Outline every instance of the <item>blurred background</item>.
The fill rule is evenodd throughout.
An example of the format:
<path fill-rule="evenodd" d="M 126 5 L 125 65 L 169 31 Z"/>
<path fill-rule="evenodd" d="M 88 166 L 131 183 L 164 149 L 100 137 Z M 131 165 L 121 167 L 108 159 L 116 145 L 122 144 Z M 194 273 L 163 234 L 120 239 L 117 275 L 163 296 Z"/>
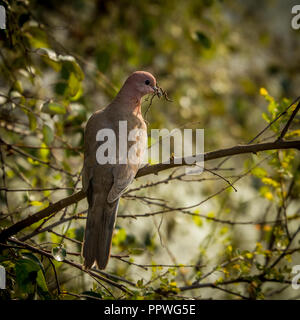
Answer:
<path fill-rule="evenodd" d="M 9 189 L 29 189 L 22 192 L 1 192 L 1 228 L 5 227 L 81 189 L 80 174 L 83 161 L 83 132 L 86 121 L 92 113 L 106 106 L 116 94 L 129 74 L 137 70 L 144 70 L 152 73 L 173 102 L 155 98 L 147 112 L 148 129 L 205 128 L 205 152 L 247 143 L 299 95 L 300 81 L 300 31 L 291 28 L 292 8 L 298 1 L 280 0 L 252 1 L 211 0 L 165 1 L 57 0 L 31 1 L 1 1 L 7 9 L 7 30 L 0 30 L 0 136 L 7 143 L 2 145 L 2 185 Z M 239 276 L 255 274 L 271 257 L 274 251 L 287 247 L 285 227 L 261 222 L 273 221 L 280 216 L 284 199 L 279 194 L 286 192 L 293 180 L 293 200 L 285 211 L 286 217 L 291 217 L 290 232 L 297 230 L 299 211 L 299 157 L 295 151 L 275 152 L 231 157 L 217 173 L 232 182 L 238 179 L 233 190 L 224 179 L 208 171 L 197 177 L 186 177 L 181 170 L 163 172 L 156 176 L 150 175 L 136 180 L 121 200 L 116 230 L 113 241 L 112 255 L 125 255 L 124 259 L 111 258 L 106 272 L 128 279 L 138 285 L 134 298 L 157 297 L 153 289 L 170 290 L 179 297 L 212 298 L 242 298 L 238 295 L 259 298 L 292 298 L 298 293 L 290 287 L 275 283 L 253 285 L 241 284 L 231 286 L 239 295 L 209 287 L 178 292 L 178 287 L 189 286 L 212 269 L 218 270 L 205 278 L 204 283 L 222 282 Z M 49 251 L 62 247 L 67 258 L 81 263 L 80 246 L 83 236 L 87 204 L 84 200 L 20 232 L 18 238 L 31 235 L 27 242 Z M 78 294 L 88 291 L 106 298 L 105 290 L 87 274 L 54 259 L 61 289 Z M 46 283 L 52 299 L 56 297 L 56 281 L 49 263 L 44 261 Z M 30 290 L 11 280 L 9 298 L 25 298 Z M 272 141 L 283 125 L 274 126 L 256 141 Z M 206 165 L 208 169 L 216 169 L 222 160 L 215 160 Z M 297 250 L 288 268 L 300 261 Z M 292 128 L 299 136 L 299 117 Z M 143 111 L 149 106 L 149 99 L 144 99 Z M 279 273 L 289 278 L 291 269 Z M 243 260 L 233 260 L 240 255 L 247 257 Z M 253 167 L 255 171 L 241 176 Z M 63 298 L 75 298 L 67 293 Z"/>

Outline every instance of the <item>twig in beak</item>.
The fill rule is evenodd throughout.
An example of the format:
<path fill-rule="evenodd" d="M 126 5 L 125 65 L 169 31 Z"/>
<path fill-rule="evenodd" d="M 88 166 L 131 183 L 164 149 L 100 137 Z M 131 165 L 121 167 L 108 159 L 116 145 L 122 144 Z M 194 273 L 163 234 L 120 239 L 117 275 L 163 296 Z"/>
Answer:
<path fill-rule="evenodd" d="M 160 97 L 161 95 L 164 96 L 165 100 L 170 101 L 168 102 L 173 102 L 168 96 L 166 91 L 165 91 L 160 87 L 158 85 L 157 83 L 157 86 L 160 92 L 160 96 L 157 97 Z"/>
<path fill-rule="evenodd" d="M 144 118 L 145 118 L 147 113 L 150 108 L 152 104 L 152 102 L 154 98 L 157 94 L 155 91 L 151 96 L 149 105 L 148 106 L 146 110 L 145 109 Z M 147 101 L 150 99 L 148 98 L 145 100 Z M 146 119 L 144 120 L 148 122 Z"/>
<path fill-rule="evenodd" d="M 157 86 L 155 86 L 153 87 L 155 95 L 159 96 L 158 97 L 159 99 L 162 95 L 160 88 Z"/>
<path fill-rule="evenodd" d="M 167 95 L 166 91 L 164 91 L 157 83 L 155 87 L 153 87 L 154 91 L 155 92 L 151 95 L 150 102 L 144 114 L 144 119 L 146 115 L 152 104 L 152 102 L 155 96 L 156 96 L 160 99 L 161 95 L 162 96 L 164 97 L 166 101 L 173 102 Z M 150 100 L 147 97 L 146 101 Z"/>

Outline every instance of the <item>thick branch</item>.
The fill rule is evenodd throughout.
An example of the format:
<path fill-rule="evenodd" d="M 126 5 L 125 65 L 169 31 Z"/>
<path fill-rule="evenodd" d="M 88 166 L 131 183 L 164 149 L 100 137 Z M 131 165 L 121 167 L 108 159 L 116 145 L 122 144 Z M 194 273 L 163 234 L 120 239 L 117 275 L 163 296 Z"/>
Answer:
<path fill-rule="evenodd" d="M 247 153 L 255 153 L 261 151 L 283 149 L 296 149 L 300 150 L 300 140 L 290 141 L 282 141 L 280 140 L 275 142 L 247 145 L 239 145 L 231 148 L 223 149 L 205 153 L 205 154 L 196 156 L 197 161 L 204 159 L 204 161 L 208 161 L 229 156 L 237 155 Z M 81 191 L 63 199 L 32 215 L 18 222 L 0 233 L 0 242 L 4 241 L 9 237 L 38 221 L 51 215 L 72 204 L 84 199 L 86 195 L 82 189 Z M 151 174 L 156 174 L 161 171 L 180 166 L 188 165 L 190 157 L 187 159 L 181 158 L 180 164 L 176 163 L 174 159 L 170 159 L 169 163 L 162 163 L 154 165 L 146 166 L 140 169 L 135 177 L 137 178 Z"/>
<path fill-rule="evenodd" d="M 44 218 L 45 218 L 59 211 L 68 206 L 81 200 L 85 198 L 86 195 L 84 191 L 80 191 L 55 203 L 50 205 L 46 208 L 16 223 L 10 227 L 6 229 L 0 233 L 0 242 L 17 233 L 21 230 Z"/>
<path fill-rule="evenodd" d="M 208 152 L 203 155 L 197 155 L 196 158 L 197 161 L 201 160 L 201 157 L 203 157 L 204 162 L 216 159 L 240 154 L 249 153 L 255 153 L 261 151 L 281 149 L 290 149 L 292 148 L 300 150 L 300 141 L 280 141 L 268 143 L 255 144 L 249 145 L 240 145 L 230 148 L 222 149 L 210 152 Z M 161 171 L 172 168 L 185 165 L 189 162 L 183 158 L 179 160 L 183 163 L 179 164 L 174 163 L 174 159 L 170 159 L 170 163 L 162 163 L 154 165 L 144 167 L 139 170 L 136 176 L 136 178 L 147 175 L 152 174 L 156 174 Z"/>

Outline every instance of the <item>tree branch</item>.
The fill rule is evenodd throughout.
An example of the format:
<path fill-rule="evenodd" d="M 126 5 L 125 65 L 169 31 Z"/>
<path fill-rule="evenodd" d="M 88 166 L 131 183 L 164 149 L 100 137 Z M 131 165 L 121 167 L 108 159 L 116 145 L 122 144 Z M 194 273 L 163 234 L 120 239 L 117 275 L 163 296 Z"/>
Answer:
<path fill-rule="evenodd" d="M 284 127 L 278 139 L 278 140 L 282 140 L 283 139 L 291 124 L 293 120 L 300 108 L 300 102 L 298 102 L 298 104 L 292 113 L 292 114 L 289 119 L 285 126 Z"/>
<path fill-rule="evenodd" d="M 260 151 L 284 149 L 296 149 L 300 150 L 300 140 L 288 141 L 279 140 L 274 142 L 248 145 L 240 145 L 229 148 L 214 151 L 201 154 L 195 156 L 195 161 L 203 160 L 208 161 L 229 156 L 230 156 L 248 153 L 255 153 Z M 51 215 L 72 204 L 84 199 L 86 196 L 85 192 L 82 190 L 51 205 L 46 208 L 18 222 L 4 230 L 0 234 L 0 242 L 4 241 L 9 237 L 38 221 Z M 137 173 L 136 178 L 137 178 L 151 174 L 157 174 L 162 171 L 172 168 L 181 166 L 190 165 L 191 161 L 189 161 L 192 157 L 177 159 L 172 158 L 168 162 L 142 167 Z M 182 163 L 174 163 L 178 161 Z"/>
<path fill-rule="evenodd" d="M 82 265 L 70 260 L 64 259 L 63 262 L 76 268 L 87 273 L 88 274 L 99 279 L 121 290 L 126 293 L 131 294 L 131 292 L 123 285 L 109 279 L 107 278 L 114 278 L 114 280 L 124 280 L 119 277 L 117 277 L 113 275 L 108 274 L 102 271 L 98 272 L 98 270 L 93 269 L 89 270 L 85 270 Z M 28 244 L 20 241 L 14 238 L 10 238 L 9 241 L 21 246 L 33 252 L 35 252 L 42 255 L 47 257 L 49 260 L 53 259 L 53 255 L 51 253 Z M 107 277 L 104 277 L 98 274 L 97 273 L 101 273 Z M 97 272 L 96 274 L 95 271 Z"/>
<path fill-rule="evenodd" d="M 196 161 L 199 161 L 203 157 L 204 162 L 220 158 L 247 153 L 255 153 L 261 151 L 283 149 L 296 149 L 300 150 L 300 140 L 295 140 L 293 141 L 278 141 L 269 143 L 265 143 L 248 145 L 241 145 L 235 146 L 231 148 L 222 149 L 206 153 L 202 156 L 201 154 L 196 156 Z M 188 163 L 191 158 L 190 156 L 185 160 L 183 157 L 181 160 L 181 164 L 174 163 L 175 161 L 174 159 L 170 159 L 170 163 L 162 163 L 141 168 L 137 173 L 136 178 L 147 175 L 152 174 L 156 174 L 161 171 L 180 166 L 189 165 Z"/>

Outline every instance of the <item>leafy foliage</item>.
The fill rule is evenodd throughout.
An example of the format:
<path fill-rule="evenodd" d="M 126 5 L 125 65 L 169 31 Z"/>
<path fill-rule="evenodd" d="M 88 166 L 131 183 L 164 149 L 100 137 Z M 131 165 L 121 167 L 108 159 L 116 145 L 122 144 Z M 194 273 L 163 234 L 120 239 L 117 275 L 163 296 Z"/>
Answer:
<path fill-rule="evenodd" d="M 174 102 L 154 100 L 146 116 L 150 128 L 205 128 L 205 149 L 211 150 L 248 142 L 267 124 L 270 128 L 254 142 L 277 140 L 296 107 L 296 103 L 289 107 L 293 98 L 299 95 L 299 78 L 296 74 L 300 46 L 296 31 L 291 30 L 278 1 L 261 4 L 260 16 L 249 1 L 185 1 L 178 6 L 174 1 L 55 1 L 1 1 L 7 9 L 7 30 L 0 30 L 0 168 L 1 174 L 0 231 L 81 189 L 82 150 L 84 125 L 91 113 L 107 104 L 114 97 L 128 73 L 140 69 L 152 71 Z M 222 164 L 218 161 L 209 162 L 203 175 L 187 178 L 181 169 L 138 179 L 121 200 L 117 225 L 113 239 L 112 256 L 108 269 L 101 276 L 93 270 L 89 273 L 81 269 L 81 251 L 86 213 L 86 201 L 80 201 L 25 228 L 0 247 L 0 262 L 7 270 L 7 289 L 0 291 L 1 299 L 164 299 L 209 298 L 268 299 L 293 297 L 295 293 L 291 286 L 292 266 L 299 263 L 299 201 L 300 189 L 299 150 L 287 149 L 229 158 Z M 300 138 L 299 119 L 297 114 L 284 138 L 290 140 Z M 271 4 L 276 9 L 269 18 Z M 286 49 L 293 42 L 293 50 Z M 239 192 L 233 191 L 233 184 Z"/>

